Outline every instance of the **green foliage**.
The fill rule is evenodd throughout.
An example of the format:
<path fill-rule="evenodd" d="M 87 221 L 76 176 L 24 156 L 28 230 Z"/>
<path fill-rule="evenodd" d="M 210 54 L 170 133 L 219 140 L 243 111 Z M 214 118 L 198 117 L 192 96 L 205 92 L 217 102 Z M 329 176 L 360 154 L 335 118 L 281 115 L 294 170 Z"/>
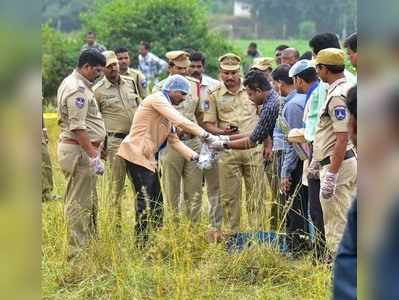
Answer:
<path fill-rule="evenodd" d="M 168 1 L 156 0 L 141 1 L 137 0 L 116 0 L 104 5 L 98 5 L 94 10 L 82 15 L 85 31 L 92 30 L 97 32 L 98 40 L 110 49 L 123 46 L 130 48 L 131 56 L 136 53 L 139 42 L 145 40 L 150 42 L 154 53 L 162 57 L 166 52 L 171 50 L 192 48 L 202 51 L 209 59 L 209 69 L 213 75 L 217 69 L 217 57 L 233 49 L 221 37 L 208 33 L 206 10 L 199 0 L 172 0 Z"/>
<path fill-rule="evenodd" d="M 316 33 L 316 26 L 315 22 L 311 21 L 304 21 L 299 24 L 299 34 L 300 38 L 305 39 L 311 39 Z"/>
<path fill-rule="evenodd" d="M 80 41 L 77 39 L 72 37 L 68 37 L 64 34 L 55 30 L 47 24 L 42 25 L 42 83 L 43 95 L 45 99 L 52 97 L 56 94 L 59 85 L 63 79 L 65 77 L 72 71 L 76 63 L 80 47 Z"/>

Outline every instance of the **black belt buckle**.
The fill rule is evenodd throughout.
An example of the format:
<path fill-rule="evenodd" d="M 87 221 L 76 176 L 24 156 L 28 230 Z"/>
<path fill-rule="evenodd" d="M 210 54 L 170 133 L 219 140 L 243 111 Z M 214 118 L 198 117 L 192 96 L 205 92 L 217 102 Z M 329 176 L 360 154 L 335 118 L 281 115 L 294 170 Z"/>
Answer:
<path fill-rule="evenodd" d="M 350 159 L 351 158 L 355 156 L 355 154 L 353 150 L 354 149 L 349 149 L 351 150 L 346 151 L 344 158 L 344 160 Z M 326 157 L 326 158 L 320 161 L 320 166 L 322 166 L 322 167 L 331 163 L 330 157 Z"/>

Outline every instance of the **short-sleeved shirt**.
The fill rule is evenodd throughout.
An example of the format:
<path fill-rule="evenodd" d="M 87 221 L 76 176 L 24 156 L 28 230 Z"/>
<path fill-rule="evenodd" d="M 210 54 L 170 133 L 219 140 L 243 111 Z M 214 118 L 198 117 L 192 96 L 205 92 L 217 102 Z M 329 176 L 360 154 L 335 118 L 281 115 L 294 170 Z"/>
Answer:
<path fill-rule="evenodd" d="M 135 113 L 140 103 L 139 97 L 136 93 L 135 82 L 130 77 L 120 76 L 119 84 L 112 83 L 104 76 L 93 88 L 95 97 L 99 106 L 99 108 L 102 114 L 107 132 L 112 133 L 123 133 L 127 134 L 129 132 L 133 119 Z"/>
<path fill-rule="evenodd" d="M 144 75 L 141 71 L 132 68 L 128 68 L 127 72 L 122 74 L 122 73 L 120 74 L 129 77 L 130 77 L 134 80 L 137 93 L 140 97 L 142 101 L 147 95 L 147 83 L 146 79 Z"/>
<path fill-rule="evenodd" d="M 325 103 L 320 112 L 319 118 L 320 120 L 316 129 L 316 134 L 314 144 L 314 156 L 316 160 L 321 160 L 331 155 L 333 151 L 336 141 L 336 133 L 344 132 L 348 132 L 348 125 L 349 115 L 346 103 L 346 98 L 347 92 L 351 85 L 347 82 L 346 78 L 341 78 L 330 85 Z M 347 150 L 352 149 L 354 145 L 348 140 Z"/>
<path fill-rule="evenodd" d="M 139 55 L 138 59 L 139 67 L 140 71 L 144 74 L 147 80 L 153 80 L 163 72 L 167 70 L 168 66 L 168 63 L 157 56 L 150 52 L 145 56 Z"/>
<path fill-rule="evenodd" d="M 179 105 L 175 106 L 176 110 L 183 114 L 187 118 L 194 123 L 198 123 L 197 117 L 200 113 L 200 100 L 199 102 L 200 94 L 200 90 L 199 81 L 191 77 L 187 76 L 185 78 L 189 81 L 190 85 L 190 93 L 186 97 L 185 101 L 181 102 Z M 164 83 L 167 79 L 164 79 L 154 86 L 152 91 L 153 93 L 161 91 Z"/>
<path fill-rule="evenodd" d="M 257 107 L 254 103 L 249 100 L 247 93 L 241 81 L 241 85 L 237 92 L 233 93 L 222 83 L 216 90 L 212 91 L 209 97 L 209 106 L 204 113 L 204 122 L 218 123 L 217 124 L 219 128 L 226 128 L 230 125 L 237 126 L 241 132 L 252 132 L 255 127 L 258 120 Z"/>
<path fill-rule="evenodd" d="M 214 79 L 206 75 L 203 75 L 201 80 L 200 87 L 200 106 L 201 118 L 203 121 L 203 115 L 205 111 L 205 110 L 209 108 L 209 96 L 210 92 L 214 90 L 221 85 L 220 81 Z"/>
<path fill-rule="evenodd" d="M 89 137 L 90 141 L 94 142 L 103 141 L 106 135 L 104 123 L 92 90 L 92 83 L 89 81 L 76 70 L 74 70 L 72 74 L 71 74 L 63 80 L 58 90 L 57 97 L 58 123 L 61 129 L 60 138 L 63 139 L 77 139 L 74 130 L 85 130 Z"/>

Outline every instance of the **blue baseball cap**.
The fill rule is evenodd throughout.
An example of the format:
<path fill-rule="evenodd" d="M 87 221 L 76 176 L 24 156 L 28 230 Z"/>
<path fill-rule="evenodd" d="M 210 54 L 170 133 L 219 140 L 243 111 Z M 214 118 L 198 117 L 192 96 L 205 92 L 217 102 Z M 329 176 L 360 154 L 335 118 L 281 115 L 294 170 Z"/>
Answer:
<path fill-rule="evenodd" d="M 182 92 L 186 94 L 189 94 L 190 88 L 190 84 L 188 80 L 181 75 L 172 75 L 166 79 L 162 87 L 162 90 L 167 91 L 178 91 Z"/>
<path fill-rule="evenodd" d="M 311 68 L 315 68 L 313 62 L 310 60 L 304 59 L 298 61 L 290 68 L 289 73 L 289 77 L 293 77 L 297 75 L 307 69 Z"/>

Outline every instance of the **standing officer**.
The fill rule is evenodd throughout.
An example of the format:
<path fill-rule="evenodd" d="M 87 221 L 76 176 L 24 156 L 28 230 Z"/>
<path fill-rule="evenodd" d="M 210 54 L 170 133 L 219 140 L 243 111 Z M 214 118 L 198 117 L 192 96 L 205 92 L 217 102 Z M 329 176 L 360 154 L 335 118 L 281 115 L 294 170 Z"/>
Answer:
<path fill-rule="evenodd" d="M 229 231 L 236 232 L 240 230 L 240 200 L 242 179 L 244 179 L 246 195 L 246 205 L 249 222 L 252 227 L 258 227 L 260 224 L 260 219 L 259 213 L 261 209 L 260 200 L 263 190 L 263 171 L 262 146 L 256 146 L 255 148 L 244 150 L 232 150 L 223 154 L 219 161 L 219 177 L 225 221 Z M 209 100 L 209 104 L 205 105 L 204 121 L 205 125 L 209 132 L 220 135 L 229 135 L 235 132 L 240 131 L 244 133 L 252 132 L 256 125 L 258 118 L 256 105 L 248 99 L 248 95 L 243 85 L 242 79 L 240 77 L 240 57 L 232 53 L 228 53 L 219 58 L 219 67 L 222 84 L 210 94 Z"/>
<path fill-rule="evenodd" d="M 131 62 L 128 49 L 123 47 L 115 50 L 115 53 L 117 57 L 119 64 L 120 74 L 126 76 L 133 78 L 135 84 L 136 92 L 140 97 L 142 99 L 144 99 L 147 95 L 147 82 L 145 77 L 143 73 L 140 71 L 136 69 L 130 67 Z"/>
<path fill-rule="evenodd" d="M 217 239 L 217 233 L 220 232 L 223 215 L 223 211 L 221 203 L 219 184 L 219 179 L 217 162 L 216 161 L 212 167 L 203 171 L 206 183 L 209 208 L 209 218 L 212 230 L 211 234 L 213 239 Z M 199 52 L 193 52 L 190 57 L 190 66 L 188 69 L 188 75 L 200 81 L 200 105 L 202 114 L 209 105 L 209 96 L 210 90 L 216 89 L 220 84 L 220 82 L 204 74 L 205 66 L 205 58 L 203 54 Z"/>
<path fill-rule="evenodd" d="M 103 117 L 107 134 L 106 147 L 106 157 L 109 164 L 111 173 L 110 180 L 110 198 L 112 210 L 111 215 L 117 218 L 113 220 L 119 225 L 121 214 L 121 196 L 124 186 L 126 174 L 126 166 L 125 161 L 116 155 L 116 153 L 123 139 L 128 135 L 133 119 L 136 110 L 140 103 L 138 95 L 136 93 L 136 84 L 131 77 L 121 76 L 119 72 L 119 66 L 116 54 L 112 51 L 106 51 L 102 53 L 106 58 L 106 65 L 103 69 L 104 77 L 94 86 L 93 90 L 101 113 Z"/>
<path fill-rule="evenodd" d="M 79 56 L 77 68 L 67 77 L 62 82 L 57 93 L 57 100 L 58 120 L 61 130 L 57 153 L 59 163 L 67 181 L 65 196 L 65 212 L 68 229 L 69 249 L 69 258 L 75 256 L 81 248 L 86 246 L 96 232 L 97 201 L 96 188 L 96 175 L 104 173 L 104 166 L 100 158 L 101 146 L 106 134 L 103 120 L 92 91 L 93 82 L 101 75 L 102 69 L 106 63 L 105 57 L 95 49 L 90 49 L 82 52 Z"/>
<path fill-rule="evenodd" d="M 179 211 L 179 201 L 181 192 L 181 181 L 183 184 L 183 205 L 185 209 L 185 215 L 193 222 L 200 221 L 202 198 L 202 171 L 196 167 L 194 162 L 185 160 L 175 149 L 167 145 L 161 159 L 162 166 L 163 182 L 165 189 L 166 198 L 174 212 Z M 199 81 L 191 77 L 186 76 L 190 65 L 189 54 L 184 51 L 171 51 L 165 54 L 169 62 L 169 75 L 184 75 L 190 84 L 190 90 L 186 100 L 175 108 L 185 117 L 197 124 L 201 122 L 201 111 L 199 97 L 200 96 Z M 200 152 L 201 144 L 199 138 L 191 134 L 178 130 L 177 134 L 179 138 L 183 143 L 196 152 Z M 153 92 L 160 91 L 166 79 L 154 86 Z"/>
<path fill-rule="evenodd" d="M 318 74 L 322 81 L 329 84 L 326 100 L 319 113 L 320 120 L 317 126 L 314 144 L 314 159 L 319 162 L 321 167 L 320 172 L 320 180 L 321 184 L 320 193 L 320 200 L 323 212 L 327 249 L 334 253 L 341 238 L 347 221 L 347 212 L 356 188 L 357 166 L 357 162 L 353 144 L 348 138 L 348 122 L 349 118 L 346 101 L 347 92 L 350 86 L 344 74 L 345 67 L 344 62 L 344 51 L 333 48 L 328 48 L 318 52 L 315 61 Z"/>

